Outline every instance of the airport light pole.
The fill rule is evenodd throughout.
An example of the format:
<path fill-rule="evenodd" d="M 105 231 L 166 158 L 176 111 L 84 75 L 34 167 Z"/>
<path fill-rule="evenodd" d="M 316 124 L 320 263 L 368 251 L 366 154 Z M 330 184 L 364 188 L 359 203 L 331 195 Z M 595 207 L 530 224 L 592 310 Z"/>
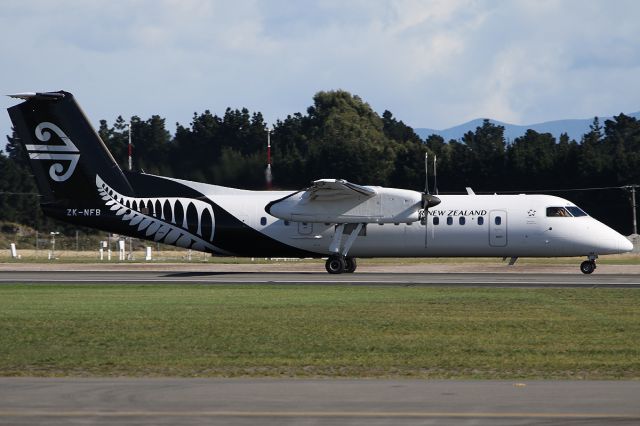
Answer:
<path fill-rule="evenodd" d="M 267 189 L 270 190 L 272 189 L 272 181 L 271 158 L 271 149 L 270 134 L 271 130 L 270 130 L 267 125 L 267 167 L 265 173 L 265 174 Z"/>
<path fill-rule="evenodd" d="M 630 191 L 631 195 L 632 213 L 633 234 L 635 235 L 638 233 L 637 230 L 637 225 L 636 202 L 636 198 L 635 196 L 636 192 L 636 188 L 640 187 L 640 185 L 634 185 L 628 185 L 624 187 L 626 190 Z"/>
<path fill-rule="evenodd" d="M 132 133 L 131 129 L 132 129 L 131 125 L 131 121 L 127 123 L 128 131 L 128 170 L 132 172 L 132 137 L 131 133 Z"/>

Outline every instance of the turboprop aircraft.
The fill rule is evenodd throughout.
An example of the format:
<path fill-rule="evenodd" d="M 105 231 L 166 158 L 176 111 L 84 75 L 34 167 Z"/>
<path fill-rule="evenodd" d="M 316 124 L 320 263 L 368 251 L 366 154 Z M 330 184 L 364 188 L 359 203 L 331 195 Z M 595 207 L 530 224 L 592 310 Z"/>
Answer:
<path fill-rule="evenodd" d="M 71 93 L 59 91 L 10 95 L 25 101 L 8 109 L 10 117 L 28 156 L 41 196 L 41 207 L 46 214 L 57 219 L 110 232 L 224 256 L 327 258 L 326 269 L 331 274 L 355 272 L 357 257 L 509 257 L 512 264 L 519 257 L 587 256 L 579 267 L 584 274 L 595 271 L 597 255 L 629 252 L 633 246 L 625 237 L 591 217 L 571 202 L 558 197 L 545 195 L 476 195 L 469 188 L 467 195 L 431 195 L 426 184 L 424 192 L 356 184 L 339 179 L 319 179 L 300 191 L 250 191 L 136 172 L 122 171 L 79 107 Z"/>

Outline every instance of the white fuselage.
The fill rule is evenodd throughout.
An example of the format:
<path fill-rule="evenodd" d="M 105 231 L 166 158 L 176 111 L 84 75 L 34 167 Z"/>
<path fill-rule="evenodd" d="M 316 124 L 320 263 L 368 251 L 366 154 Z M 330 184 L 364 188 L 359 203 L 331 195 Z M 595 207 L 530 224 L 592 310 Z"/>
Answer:
<path fill-rule="evenodd" d="M 426 221 L 416 221 L 414 217 L 404 222 L 382 223 L 367 223 L 364 231 L 359 234 L 349 251 L 349 256 L 365 257 L 507 256 L 512 257 L 529 256 L 534 257 L 583 256 L 622 253 L 632 250 L 632 244 L 622 235 L 590 216 L 568 217 L 547 217 L 547 207 L 576 207 L 573 203 L 553 195 L 515 195 L 438 195 L 442 203 L 429 209 Z M 290 196 L 293 191 L 247 191 L 196 183 L 197 188 L 218 205 L 253 229 L 285 244 L 324 256 L 331 254 L 330 245 L 336 231 L 336 222 L 309 222 L 278 219 L 264 210 L 269 203 Z M 414 191 L 396 190 L 403 197 L 402 202 L 410 209 L 420 202 L 422 194 Z M 345 239 L 350 231 L 346 228 Z"/>

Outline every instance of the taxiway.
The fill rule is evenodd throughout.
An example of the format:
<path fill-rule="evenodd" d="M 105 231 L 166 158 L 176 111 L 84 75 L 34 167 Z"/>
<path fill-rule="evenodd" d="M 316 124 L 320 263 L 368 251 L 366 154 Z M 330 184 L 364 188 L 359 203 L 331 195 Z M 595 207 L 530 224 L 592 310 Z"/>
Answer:
<path fill-rule="evenodd" d="M 113 424 L 160 425 L 168 424 L 280 425 L 284 424 L 345 425 L 363 424 L 372 425 L 525 425 L 572 424 L 589 425 L 604 424 L 631 425 L 640 423 L 640 407 L 637 403 L 640 386 L 638 381 L 460 381 L 319 379 L 311 380 L 285 379 L 150 379 L 128 378 L 103 379 L 52 378 L 0 378 L 0 424 L 22 425 Z"/>

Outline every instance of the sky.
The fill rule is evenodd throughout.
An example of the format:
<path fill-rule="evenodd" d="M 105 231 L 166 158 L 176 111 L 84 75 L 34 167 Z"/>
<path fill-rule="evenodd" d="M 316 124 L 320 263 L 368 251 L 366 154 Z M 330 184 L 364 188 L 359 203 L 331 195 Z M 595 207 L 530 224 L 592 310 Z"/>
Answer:
<path fill-rule="evenodd" d="M 640 110 L 640 1 L 538 0 L 532 1 L 418 0 L 232 0 L 4 0 L 0 2 L 0 94 L 64 89 L 73 93 L 95 126 L 101 118 L 112 124 L 117 116 L 148 118 L 155 113 L 167 119 L 167 130 L 175 133 L 175 122 L 188 126 L 194 113 L 209 110 L 221 116 L 227 107 L 261 111 L 269 124 L 310 107 L 317 91 L 343 89 L 361 97 L 380 114 L 386 109 L 412 127 L 447 128 L 475 118 L 488 118 L 518 124 L 629 113 Z M 0 114 L 0 132 L 10 134 L 9 114 Z M 2 95 L 0 106 L 5 109 L 17 102 Z"/>

